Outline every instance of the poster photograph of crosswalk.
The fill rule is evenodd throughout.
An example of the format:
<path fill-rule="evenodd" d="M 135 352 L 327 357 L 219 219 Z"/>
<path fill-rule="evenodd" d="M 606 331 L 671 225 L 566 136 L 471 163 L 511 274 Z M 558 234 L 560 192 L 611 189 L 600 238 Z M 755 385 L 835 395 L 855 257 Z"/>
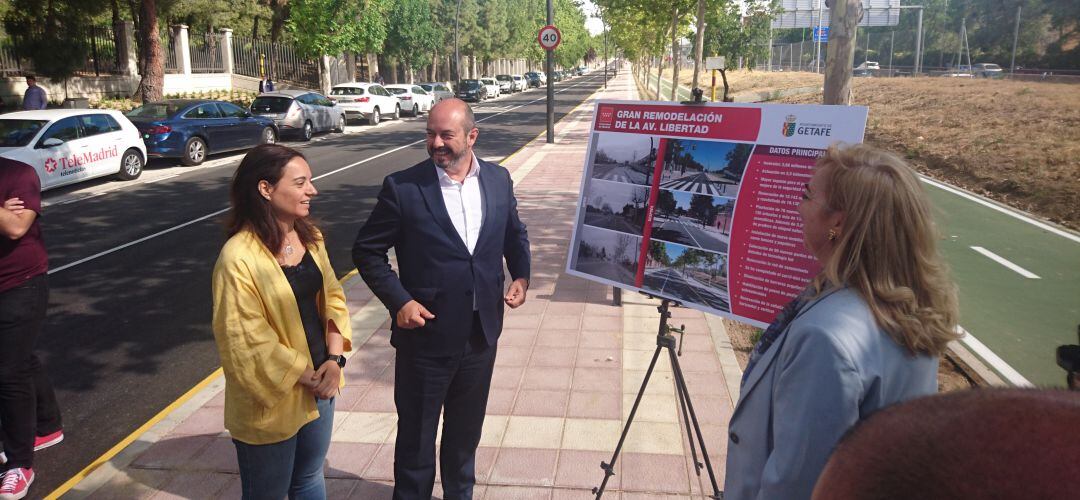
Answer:
<path fill-rule="evenodd" d="M 593 160 L 592 179 L 634 184 L 645 186 L 651 185 L 654 169 L 658 139 L 654 137 L 644 135 L 622 134 L 600 134 L 595 146 L 595 152 L 592 156 Z"/>
<path fill-rule="evenodd" d="M 699 194 L 717 196 L 733 196 L 739 191 L 739 184 L 753 148 L 752 144 L 697 140 L 673 139 L 668 141 L 665 148 L 663 169 L 660 181 L 660 188 Z"/>

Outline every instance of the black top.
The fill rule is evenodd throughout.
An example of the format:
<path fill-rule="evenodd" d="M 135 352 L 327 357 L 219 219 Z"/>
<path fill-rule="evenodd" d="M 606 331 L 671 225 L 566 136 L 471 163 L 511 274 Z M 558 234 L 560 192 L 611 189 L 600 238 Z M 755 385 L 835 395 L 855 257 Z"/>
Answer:
<path fill-rule="evenodd" d="M 319 314 L 317 297 L 322 288 L 322 275 L 309 250 L 296 266 L 282 266 L 283 271 L 292 288 L 299 310 L 313 364 L 317 368 L 327 360 L 328 352 L 323 322 Z"/>

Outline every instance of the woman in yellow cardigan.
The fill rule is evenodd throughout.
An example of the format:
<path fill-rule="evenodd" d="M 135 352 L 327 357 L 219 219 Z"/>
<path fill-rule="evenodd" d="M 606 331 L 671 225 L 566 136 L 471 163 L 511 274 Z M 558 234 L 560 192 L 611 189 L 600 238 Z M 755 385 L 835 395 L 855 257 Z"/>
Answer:
<path fill-rule="evenodd" d="M 321 234 L 308 219 L 311 199 L 317 194 L 309 167 L 301 152 L 274 144 L 258 146 L 246 155 L 234 175 L 230 190 L 231 212 L 226 226 L 230 237 L 221 251 L 213 273 L 213 329 L 226 379 L 225 422 L 236 447 L 244 499 L 325 499 L 323 464 L 332 432 L 335 395 L 343 383 L 344 352 L 351 350 L 351 329 L 343 291 L 330 264 Z"/>

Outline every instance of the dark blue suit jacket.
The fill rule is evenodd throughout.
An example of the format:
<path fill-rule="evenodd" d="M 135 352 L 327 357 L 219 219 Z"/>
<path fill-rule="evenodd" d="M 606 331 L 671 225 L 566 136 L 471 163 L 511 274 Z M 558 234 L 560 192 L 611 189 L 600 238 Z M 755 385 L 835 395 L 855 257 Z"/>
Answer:
<path fill-rule="evenodd" d="M 399 329 L 394 321 L 391 342 L 396 348 L 431 355 L 447 355 L 461 352 L 471 333 L 474 298 L 488 343 L 493 345 L 501 332 L 504 308 L 504 258 L 512 279 L 530 278 L 530 252 L 526 226 L 520 220 L 509 171 L 499 165 L 479 160 L 479 175 L 483 204 L 483 223 L 474 251 L 471 255 L 452 224 L 443 200 L 436 168 L 430 159 L 386 177 L 375 207 L 359 233 L 353 247 L 353 260 L 366 283 L 387 308 L 393 318 L 403 305 L 415 299 L 436 316 L 423 327 L 411 330 Z M 395 248 L 398 274 L 389 265 L 387 251 Z"/>

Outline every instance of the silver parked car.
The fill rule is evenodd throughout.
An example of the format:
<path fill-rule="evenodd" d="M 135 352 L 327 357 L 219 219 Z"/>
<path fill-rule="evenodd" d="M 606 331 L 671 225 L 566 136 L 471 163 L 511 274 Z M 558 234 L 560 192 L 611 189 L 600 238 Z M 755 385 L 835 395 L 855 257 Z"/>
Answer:
<path fill-rule="evenodd" d="M 454 97 L 454 93 L 446 83 L 433 82 L 421 83 L 418 85 L 434 97 L 434 102 L 437 103 L 441 100 Z"/>
<path fill-rule="evenodd" d="M 252 102 L 250 109 L 253 114 L 272 118 L 282 135 L 295 134 L 305 141 L 310 140 L 314 132 L 331 131 L 343 132 L 347 115 L 337 104 L 319 93 L 302 90 L 281 90 L 261 94 Z"/>

